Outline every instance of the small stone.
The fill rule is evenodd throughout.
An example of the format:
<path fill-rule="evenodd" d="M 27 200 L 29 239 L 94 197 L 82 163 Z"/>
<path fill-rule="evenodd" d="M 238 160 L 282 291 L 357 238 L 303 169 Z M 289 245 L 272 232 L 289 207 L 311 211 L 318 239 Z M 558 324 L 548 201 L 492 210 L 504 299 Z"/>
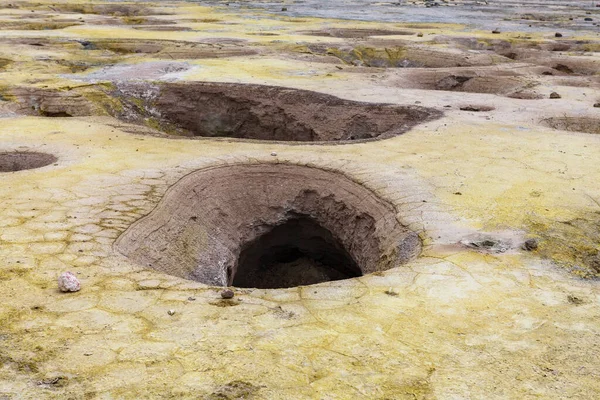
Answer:
<path fill-rule="evenodd" d="M 549 97 L 551 98 L 549 99 L 559 99 L 562 97 L 556 92 L 552 92 Z"/>
<path fill-rule="evenodd" d="M 171 316 L 173 316 L 176 312 L 175 310 L 171 309 L 167 311 L 167 314 Z"/>
<path fill-rule="evenodd" d="M 555 32 L 555 37 L 558 38 L 563 37 L 563 35 L 562 34 L 557 32 L 556 34 Z"/>
<path fill-rule="evenodd" d="M 522 247 L 525 250 L 529 251 L 533 251 L 537 249 L 538 247 L 538 242 L 537 240 L 532 238 L 525 241 Z"/>
<path fill-rule="evenodd" d="M 58 288 L 63 292 L 76 292 L 80 290 L 80 282 L 74 274 L 70 272 L 64 272 L 59 276 L 58 281 Z"/>
<path fill-rule="evenodd" d="M 417 35 L 417 37 L 423 37 L 424 36 L 423 33 L 419 32 Z"/>
<path fill-rule="evenodd" d="M 221 291 L 221 298 L 226 299 L 232 299 L 234 296 L 234 292 L 231 290 L 228 289 Z"/>
<path fill-rule="evenodd" d="M 595 108 L 600 108 L 600 102 L 596 103 L 592 106 Z"/>
<path fill-rule="evenodd" d="M 594 21 L 592 20 L 594 19 L 588 17 L 584 18 L 584 21 L 589 21 L 587 22 Z"/>
<path fill-rule="evenodd" d="M 271 156 L 277 156 L 277 153 L 275 152 L 271 152 Z"/>
<path fill-rule="evenodd" d="M 194 301 L 197 299 L 194 297 L 188 297 L 188 301 Z"/>
<path fill-rule="evenodd" d="M 493 34 L 498 34 L 502 32 L 497 28 L 492 31 Z"/>
<path fill-rule="evenodd" d="M 568 295 L 567 298 L 568 302 L 576 305 L 580 305 L 584 303 L 584 301 L 582 298 L 572 295 Z"/>
<path fill-rule="evenodd" d="M 283 12 L 288 11 L 287 7 L 282 7 L 281 11 Z"/>

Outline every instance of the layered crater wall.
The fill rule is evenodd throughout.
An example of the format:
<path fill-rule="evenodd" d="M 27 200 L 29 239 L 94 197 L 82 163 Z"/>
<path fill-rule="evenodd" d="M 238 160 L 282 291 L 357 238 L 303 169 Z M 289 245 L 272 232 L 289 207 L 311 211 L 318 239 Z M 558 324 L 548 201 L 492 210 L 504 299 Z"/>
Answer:
<path fill-rule="evenodd" d="M 247 164 L 212 168 L 198 171 L 186 176 L 173 186 L 150 214 L 133 224 L 116 242 L 116 249 L 135 262 L 162 272 L 212 285 L 225 286 L 236 283 L 241 286 L 270 288 L 295 286 L 358 276 L 399 266 L 419 254 L 421 247 L 419 236 L 398 222 L 394 208 L 367 188 L 338 173 L 302 166 L 278 164 Z"/>

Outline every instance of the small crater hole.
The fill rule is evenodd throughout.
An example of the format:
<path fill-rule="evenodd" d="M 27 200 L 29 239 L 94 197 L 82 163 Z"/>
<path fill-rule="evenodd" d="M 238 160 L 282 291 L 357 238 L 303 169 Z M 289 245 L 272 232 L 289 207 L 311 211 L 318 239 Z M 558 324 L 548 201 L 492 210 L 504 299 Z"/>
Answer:
<path fill-rule="evenodd" d="M 0 152 L 0 172 L 14 172 L 24 170 L 40 168 L 54 163 L 58 160 L 54 155 L 45 153 L 35 152 L 25 152 L 21 151 L 19 152 Z"/>

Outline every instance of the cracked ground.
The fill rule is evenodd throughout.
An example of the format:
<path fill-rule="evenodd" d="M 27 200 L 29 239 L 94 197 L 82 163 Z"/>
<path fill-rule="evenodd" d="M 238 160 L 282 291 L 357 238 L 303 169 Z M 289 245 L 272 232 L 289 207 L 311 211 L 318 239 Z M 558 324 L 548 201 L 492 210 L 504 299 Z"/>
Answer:
<path fill-rule="evenodd" d="M 369 2 L 367 6 L 339 0 L 319 9 L 308 3 L 210 2 L 209 7 L 189 2 L 152 2 L 17 1 L 0 4 L 0 155 L 33 152 L 53 155 L 45 165 L 16 171 L 13 158 L 0 175 L 0 399 L 591 399 L 600 398 L 600 104 L 600 9 L 583 2 L 491 2 L 448 1 L 435 8 L 418 1 L 400 5 Z M 173 276 L 137 264 L 115 249 L 115 241 L 135 222 L 150 214 L 173 186 L 188 175 L 211 167 L 266 164 L 307 166 L 341 174 L 391 204 L 398 222 L 420 236 L 421 254 L 401 266 L 349 279 L 283 289 L 234 288 L 234 299 L 221 299 L 221 288 Z M 198 81 L 273 86 L 319 92 L 349 101 L 417 107 L 440 113 L 395 136 L 356 142 L 287 142 L 194 135 L 167 121 L 154 105 L 155 86 Z M 82 283 L 79 293 L 60 293 L 55 282 L 63 271 L 72 271 Z M 143 88 L 135 96 L 123 89 L 133 84 Z"/>

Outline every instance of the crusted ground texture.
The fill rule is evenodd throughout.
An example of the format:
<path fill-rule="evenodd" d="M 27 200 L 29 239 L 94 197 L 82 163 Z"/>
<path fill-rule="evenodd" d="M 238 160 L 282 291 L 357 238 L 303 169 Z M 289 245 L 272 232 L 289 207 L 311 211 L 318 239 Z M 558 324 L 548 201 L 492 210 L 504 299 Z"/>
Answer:
<path fill-rule="evenodd" d="M 391 2 L 348 0 L 289 2 L 121 2 L 45 0 L 0 2 L 0 399 L 600 399 L 600 107 L 600 8 L 593 2 L 534 0 Z M 60 292 L 56 279 L 69 270 L 81 284 L 78 292 Z"/>

